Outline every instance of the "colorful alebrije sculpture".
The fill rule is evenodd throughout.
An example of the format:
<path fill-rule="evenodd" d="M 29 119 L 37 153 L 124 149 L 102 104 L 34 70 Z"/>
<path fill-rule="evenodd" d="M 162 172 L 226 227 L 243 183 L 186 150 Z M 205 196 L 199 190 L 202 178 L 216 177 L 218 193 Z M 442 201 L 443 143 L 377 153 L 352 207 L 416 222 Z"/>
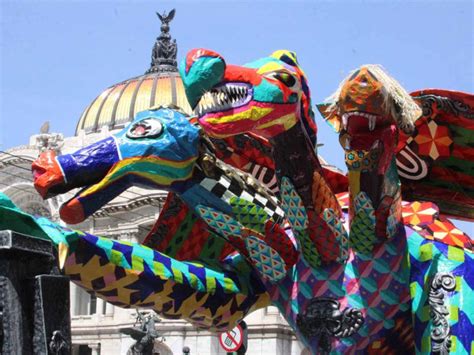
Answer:
<path fill-rule="evenodd" d="M 178 243 L 188 243 L 185 253 L 187 262 L 180 262 L 169 255 L 179 256 L 165 246 L 162 250 L 170 253 L 165 255 L 140 245 L 108 240 L 76 232 L 61 230 L 67 237 L 54 240 L 60 250 L 64 271 L 73 281 L 113 303 L 122 306 L 152 307 L 165 316 L 186 319 L 198 325 L 219 329 L 230 327 L 250 311 L 268 303 L 268 297 L 260 280 L 275 282 L 283 278 L 296 261 L 297 255 L 294 243 L 279 224 L 285 218 L 274 197 L 249 176 L 232 168 L 215 158 L 210 150 L 212 146 L 200 133 L 199 128 L 189 122 L 182 113 L 166 107 L 139 113 L 133 123 L 119 133 L 71 154 L 56 156 L 51 152 L 43 153 L 33 164 L 35 187 L 45 197 L 77 187 L 85 187 L 59 209 L 61 218 L 70 223 L 79 223 L 131 185 L 167 190 L 177 194 L 188 208 L 179 212 L 189 215 L 184 231 L 175 230 L 173 238 L 167 241 L 168 246 Z M 177 197 L 172 194 L 162 215 L 167 214 Z M 259 276 L 245 263 L 244 259 L 258 272 Z M 187 237 L 190 232 L 192 240 L 184 240 L 182 234 Z"/>
<path fill-rule="evenodd" d="M 292 52 L 281 51 L 243 67 L 227 65 L 221 56 L 208 50 L 193 50 L 180 68 L 190 104 L 197 108 L 199 124 L 212 137 L 208 138 L 176 108 L 158 108 L 140 113 L 122 132 L 66 156 L 43 153 L 33 165 L 35 186 L 44 198 L 78 187 L 84 188 L 62 206 L 60 213 L 65 222 L 79 223 L 131 185 L 171 191 L 160 216 L 144 245 L 111 240 L 64 228 L 42 218 L 35 218 L 21 212 L 0 195 L 0 213 L 16 220 L 14 229 L 52 240 L 57 247 L 61 269 L 77 284 L 120 307 L 150 307 L 166 317 L 186 319 L 199 326 L 217 330 L 229 329 L 249 312 L 272 303 L 277 306 L 303 342 L 315 353 L 389 353 L 434 351 L 468 353 L 472 348 L 474 294 L 472 240 L 439 214 L 465 214 L 466 219 L 472 217 L 472 168 L 461 175 L 462 162 L 472 165 L 472 136 L 457 127 L 472 129 L 472 95 L 433 91 L 414 94 L 423 107 L 423 114 L 398 83 L 376 66 L 367 66 L 353 73 L 333 96 L 331 102 L 319 108 L 339 131 L 349 170 L 349 179 L 321 165 L 315 152 L 316 132 L 307 81 Z M 455 184 L 440 183 L 441 172 L 462 176 L 467 196 L 447 199 L 439 190 L 455 191 Z M 407 196 L 440 202 L 441 212 L 433 202 L 402 201 L 396 163 L 403 178 L 402 190 Z M 227 164 L 255 174 L 259 181 L 267 183 L 280 197 L 282 209 L 274 195 L 262 184 Z M 415 174 L 413 155 L 423 155 L 420 173 Z M 467 104 L 448 105 L 445 100 L 458 100 Z M 0 227 L 8 229 L 7 219 L 1 218 Z M 417 186 L 424 186 L 423 194 L 416 194 Z M 292 229 L 285 228 L 285 219 Z"/>
<path fill-rule="evenodd" d="M 189 102 L 196 110 L 201 125 L 210 136 L 221 138 L 243 133 L 250 133 L 268 138 L 271 145 L 282 204 L 296 238 L 302 256 L 287 277 L 267 287 L 272 300 L 303 340 L 315 352 L 349 353 L 363 351 L 370 353 L 446 352 L 468 353 L 473 350 L 474 288 L 472 240 L 441 216 L 435 203 L 402 202 L 397 164 L 411 191 L 433 183 L 433 193 L 406 195 L 440 202 L 442 212 L 455 215 L 467 209 L 472 217 L 474 179 L 472 169 L 464 172 L 466 197 L 449 199 L 438 194 L 440 186 L 454 192 L 458 187 L 453 182 L 439 186 L 439 169 L 444 166 L 446 175 L 472 165 L 472 108 L 461 103 L 473 103 L 471 94 L 453 93 L 442 99 L 458 100 L 457 111 L 444 110 L 438 105 L 435 110 L 422 111 L 410 95 L 378 66 L 365 66 L 354 72 L 343 82 L 330 103 L 321 106 L 321 110 L 340 132 L 340 141 L 346 153 L 346 161 L 349 171 L 349 200 L 339 199 L 349 214 L 339 214 L 317 161 L 314 138 L 316 130 L 313 125 L 307 81 L 292 52 L 280 51 L 242 67 L 226 64 L 222 56 L 209 50 L 199 49 L 189 52 L 180 69 Z M 414 174 L 414 156 L 423 149 L 430 151 L 430 159 L 422 159 L 423 174 Z M 417 99 L 423 104 L 438 101 L 418 94 Z M 323 254 L 328 248 L 337 251 L 334 259 Z M 437 146 L 446 147 L 440 160 Z M 465 127 L 470 132 L 462 133 L 458 127 Z M 431 133 L 427 140 L 421 132 Z M 437 233 L 443 227 L 446 233 Z"/>

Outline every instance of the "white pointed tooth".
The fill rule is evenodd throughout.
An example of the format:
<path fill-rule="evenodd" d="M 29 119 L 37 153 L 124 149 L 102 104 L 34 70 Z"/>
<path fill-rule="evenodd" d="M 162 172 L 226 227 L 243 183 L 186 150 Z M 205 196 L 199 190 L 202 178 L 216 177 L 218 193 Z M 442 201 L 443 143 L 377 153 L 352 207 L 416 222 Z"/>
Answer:
<path fill-rule="evenodd" d="M 350 150 L 350 144 L 351 140 L 350 137 L 347 137 L 345 141 L 345 149 Z"/>
<path fill-rule="evenodd" d="M 344 113 L 342 117 L 342 121 L 344 130 L 348 129 L 347 128 L 347 126 L 349 115 L 348 113 Z"/>
<path fill-rule="evenodd" d="M 375 129 L 376 123 L 376 117 L 371 115 L 371 116 L 368 117 L 369 123 L 369 130 L 372 131 Z"/>
<path fill-rule="evenodd" d="M 379 146 L 380 142 L 380 140 L 376 140 L 372 145 L 370 149 L 372 150 L 373 149 L 377 148 Z"/>

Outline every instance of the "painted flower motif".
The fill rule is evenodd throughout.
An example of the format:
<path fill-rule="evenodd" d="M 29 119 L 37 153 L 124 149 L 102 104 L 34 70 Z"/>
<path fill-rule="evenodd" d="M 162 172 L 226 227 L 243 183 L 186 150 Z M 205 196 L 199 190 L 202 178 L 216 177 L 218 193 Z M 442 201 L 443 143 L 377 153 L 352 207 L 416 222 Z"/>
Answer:
<path fill-rule="evenodd" d="M 414 202 L 412 203 L 406 203 L 402 208 L 402 214 L 404 222 L 413 226 L 425 226 L 433 223 L 439 211 L 436 205 L 430 202 Z"/>
<path fill-rule="evenodd" d="M 414 139 L 418 146 L 418 153 L 423 156 L 428 156 L 435 160 L 441 157 L 446 157 L 450 155 L 450 147 L 453 142 L 450 136 L 448 127 L 437 125 L 435 121 L 431 120 L 429 123 L 418 128 L 418 133 Z"/>
<path fill-rule="evenodd" d="M 428 227 L 432 232 L 435 239 L 443 242 L 449 245 L 454 245 L 458 246 L 462 248 L 471 248 L 471 241 L 469 237 L 464 233 L 457 228 L 448 220 L 435 220 L 433 224 L 429 225 Z"/>

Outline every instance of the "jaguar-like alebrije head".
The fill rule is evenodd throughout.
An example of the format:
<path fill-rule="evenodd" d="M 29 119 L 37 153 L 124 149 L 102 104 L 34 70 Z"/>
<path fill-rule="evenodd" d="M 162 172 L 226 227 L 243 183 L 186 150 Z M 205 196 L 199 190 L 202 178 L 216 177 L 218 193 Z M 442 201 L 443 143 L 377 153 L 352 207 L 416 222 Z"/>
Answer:
<path fill-rule="evenodd" d="M 192 176 L 199 149 L 199 129 L 190 123 L 185 115 L 176 110 L 161 107 L 138 113 L 133 122 L 117 134 L 81 149 L 74 153 L 57 156 L 51 151 L 42 153 L 32 165 L 35 189 L 45 198 L 66 192 L 74 188 L 82 188 L 75 196 L 64 204 L 60 210 L 60 217 L 68 223 L 74 224 L 79 223 L 131 186 L 136 186 L 173 191 L 180 191 Z"/>
<path fill-rule="evenodd" d="M 271 138 L 291 128 L 301 120 L 305 126 L 314 143 L 316 130 L 313 112 L 311 108 L 310 95 L 305 75 L 298 64 L 295 53 L 283 50 L 277 51 L 268 57 L 257 60 L 243 66 L 228 65 L 222 56 L 212 51 L 204 49 L 194 49 L 187 54 L 186 59 L 180 64 L 180 72 L 183 79 L 188 100 L 198 116 L 200 124 L 209 135 L 219 138 L 250 132 L 267 138 Z"/>
<path fill-rule="evenodd" d="M 356 166 L 350 165 L 349 168 L 371 170 L 370 167 L 377 167 L 380 173 L 384 173 L 394 154 L 399 129 L 409 134 L 413 131 L 415 121 L 421 116 L 421 110 L 411 97 L 396 80 L 387 74 L 380 65 L 364 65 L 352 72 L 347 78 L 343 80 L 336 92 L 329 98 L 327 104 L 323 104 L 318 107 L 321 113 L 340 135 L 340 141 L 347 154 L 364 156 L 361 162 L 357 161 Z"/>

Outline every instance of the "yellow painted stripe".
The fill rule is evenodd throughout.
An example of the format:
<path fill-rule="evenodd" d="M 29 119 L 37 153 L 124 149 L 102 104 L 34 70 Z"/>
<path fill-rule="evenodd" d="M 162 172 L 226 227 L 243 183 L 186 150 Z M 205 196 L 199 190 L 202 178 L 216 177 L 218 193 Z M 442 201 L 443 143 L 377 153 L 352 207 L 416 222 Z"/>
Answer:
<path fill-rule="evenodd" d="M 265 108 L 253 106 L 249 109 L 245 111 L 232 115 L 222 117 L 218 118 L 207 118 L 206 121 L 211 124 L 233 122 L 244 120 L 248 120 L 257 121 L 271 113 L 273 110 L 273 108 Z"/>
<path fill-rule="evenodd" d="M 273 71 L 274 71 L 285 69 L 287 69 L 280 64 L 276 62 L 272 61 L 267 63 L 258 69 L 256 73 L 261 74 Z"/>
<path fill-rule="evenodd" d="M 197 158 L 193 157 L 185 161 L 176 162 L 162 159 L 158 157 L 149 157 L 145 158 L 141 157 L 135 157 L 122 160 L 115 165 L 99 183 L 91 186 L 83 191 L 79 196 L 84 197 L 94 193 L 103 188 L 124 175 L 114 176 L 117 172 L 128 165 L 138 162 L 147 162 L 160 165 L 174 167 L 178 169 L 188 167 Z M 169 186 L 172 182 L 187 180 L 192 174 L 192 168 L 190 172 L 186 175 L 179 179 L 163 177 L 152 173 L 140 172 L 127 172 L 141 176 L 142 176 L 163 186 Z"/>
<path fill-rule="evenodd" d="M 348 174 L 350 190 L 352 195 L 355 196 L 360 192 L 360 172 L 358 171 L 353 171 Z"/>
<path fill-rule="evenodd" d="M 295 125 L 297 121 L 295 112 L 290 114 L 286 115 L 274 120 L 272 120 L 266 123 L 256 127 L 258 128 L 256 129 L 263 129 L 274 126 L 275 125 L 283 125 L 286 131 Z"/>

